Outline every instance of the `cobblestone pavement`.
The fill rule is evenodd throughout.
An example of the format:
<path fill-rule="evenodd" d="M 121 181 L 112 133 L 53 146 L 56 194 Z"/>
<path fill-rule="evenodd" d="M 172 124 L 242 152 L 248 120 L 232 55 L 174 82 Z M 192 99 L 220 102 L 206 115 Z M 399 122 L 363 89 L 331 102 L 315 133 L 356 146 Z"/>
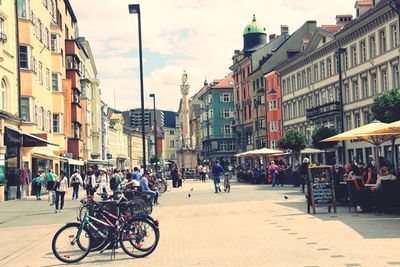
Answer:
<path fill-rule="evenodd" d="M 206 183 L 186 180 L 184 187 L 165 193 L 161 199 L 161 205 L 155 208 L 153 215 L 160 220 L 161 239 L 157 249 L 152 255 L 142 259 L 133 259 L 118 251 L 115 260 L 110 261 L 110 253 L 106 251 L 101 255 L 94 253 L 85 258 L 79 265 L 86 266 L 209 266 L 377 266 L 400 266 L 400 216 L 378 216 L 371 214 L 350 214 L 345 207 L 339 207 L 337 214 L 330 214 L 324 209 L 318 209 L 318 214 L 314 216 L 307 214 L 304 198 L 294 187 L 272 188 L 270 186 L 234 184 L 230 194 L 224 193 L 214 194 L 210 180 Z M 25 200 L 8 202 L 0 205 L 0 266 L 59 266 L 64 265 L 55 259 L 51 251 L 51 240 L 55 231 L 66 222 L 74 220 L 78 202 L 70 200 L 66 202 L 67 209 L 61 214 L 55 214 L 46 201 Z"/>

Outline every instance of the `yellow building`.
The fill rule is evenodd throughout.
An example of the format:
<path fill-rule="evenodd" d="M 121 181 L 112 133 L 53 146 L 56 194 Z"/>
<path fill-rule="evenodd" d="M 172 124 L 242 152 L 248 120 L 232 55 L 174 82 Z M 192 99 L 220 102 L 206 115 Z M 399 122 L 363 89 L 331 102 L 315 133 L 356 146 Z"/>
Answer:
<path fill-rule="evenodd" d="M 15 173 L 18 169 L 19 165 L 18 149 L 9 147 L 8 152 L 4 140 L 5 135 L 9 134 L 10 138 L 7 139 L 6 143 L 10 144 L 10 141 L 20 141 L 12 139 L 12 133 L 8 133 L 8 129 L 17 129 L 19 124 L 18 109 L 18 81 L 17 58 L 16 26 L 15 9 L 14 1 L 3 1 L 0 5 L 0 202 L 5 199 L 4 189 L 8 187 L 8 191 L 12 190 L 15 196 L 17 189 L 16 180 L 11 178 L 8 174 Z M 14 179 L 15 175 L 11 175 Z"/>
<path fill-rule="evenodd" d="M 60 169 L 68 170 L 68 159 L 60 157 L 68 152 L 68 138 L 72 135 L 70 118 L 72 97 L 71 86 L 75 81 L 66 78 L 66 41 L 75 39 L 77 21 L 68 0 L 62 1 L 45 0 L 41 1 L 17 0 L 19 35 L 19 60 L 21 84 L 21 105 L 22 131 L 39 137 L 55 145 L 36 147 L 24 147 L 22 150 L 23 164 L 35 173 L 41 170 L 53 169 L 57 174 Z"/>
<path fill-rule="evenodd" d="M 124 131 L 124 120 L 121 113 L 114 113 L 110 111 L 108 116 L 109 120 L 108 139 L 108 152 L 107 154 L 111 155 L 111 159 L 109 160 L 110 164 L 114 167 L 129 168 L 130 164 L 128 156 L 128 135 Z"/>
<path fill-rule="evenodd" d="M 141 132 L 125 126 L 124 128 L 124 132 L 128 135 L 128 157 L 130 161 L 130 169 L 132 169 L 135 167 L 139 167 L 142 165 L 143 161 L 143 156 L 142 137 Z M 148 138 L 146 138 L 146 147 L 148 147 Z"/>

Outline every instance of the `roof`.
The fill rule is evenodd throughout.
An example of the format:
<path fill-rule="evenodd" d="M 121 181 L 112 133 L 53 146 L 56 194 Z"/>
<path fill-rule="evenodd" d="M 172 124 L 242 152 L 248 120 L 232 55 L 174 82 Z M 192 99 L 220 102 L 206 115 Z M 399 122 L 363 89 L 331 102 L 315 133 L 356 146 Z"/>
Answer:
<path fill-rule="evenodd" d="M 256 18 L 254 14 L 252 22 L 245 27 L 243 34 L 244 35 L 255 33 L 261 33 L 266 34 L 266 28 L 261 24 L 256 21 Z"/>
<path fill-rule="evenodd" d="M 224 79 L 220 80 L 215 84 L 210 87 L 213 89 L 220 89 L 233 88 L 234 84 L 234 82 L 233 78 L 232 73 L 229 73 Z"/>
<path fill-rule="evenodd" d="M 320 27 L 321 29 L 331 33 L 335 33 L 339 31 L 343 26 L 341 25 L 321 25 Z"/>

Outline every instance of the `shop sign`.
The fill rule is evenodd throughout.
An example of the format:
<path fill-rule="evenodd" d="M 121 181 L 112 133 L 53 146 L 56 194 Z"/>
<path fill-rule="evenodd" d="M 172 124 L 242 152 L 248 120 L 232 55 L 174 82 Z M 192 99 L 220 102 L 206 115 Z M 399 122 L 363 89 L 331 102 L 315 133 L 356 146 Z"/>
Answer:
<path fill-rule="evenodd" d="M 21 134 L 16 131 L 12 130 L 8 128 L 5 128 L 5 132 L 4 141 L 6 146 L 11 147 L 21 147 Z"/>

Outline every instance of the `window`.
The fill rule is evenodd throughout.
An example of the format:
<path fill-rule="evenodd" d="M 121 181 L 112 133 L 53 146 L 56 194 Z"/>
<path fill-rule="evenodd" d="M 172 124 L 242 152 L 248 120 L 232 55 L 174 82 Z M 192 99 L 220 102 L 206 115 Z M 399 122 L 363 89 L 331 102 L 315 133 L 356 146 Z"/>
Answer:
<path fill-rule="evenodd" d="M 400 82 L 399 69 L 398 65 L 395 65 L 392 67 L 393 71 L 393 88 L 400 88 Z"/>
<path fill-rule="evenodd" d="M 169 132 L 170 135 L 174 135 L 175 133 L 175 131 L 171 130 Z"/>
<path fill-rule="evenodd" d="M 1 109 L 5 111 L 7 110 L 7 85 L 5 80 L 3 78 L 1 81 Z"/>
<path fill-rule="evenodd" d="M 39 81 L 43 86 L 43 66 L 41 62 L 39 62 L 38 65 L 38 75 Z"/>
<path fill-rule="evenodd" d="M 30 47 L 29 47 L 25 45 L 20 45 L 19 48 L 19 64 L 21 69 L 30 69 Z"/>
<path fill-rule="evenodd" d="M 49 113 L 51 112 L 47 111 L 42 112 L 44 113 L 44 124 L 43 126 L 45 131 L 49 131 Z"/>
<path fill-rule="evenodd" d="M 232 101 L 230 99 L 230 94 L 228 93 L 224 93 L 220 95 L 220 101 L 223 102 L 228 102 Z"/>
<path fill-rule="evenodd" d="M 359 94 L 358 81 L 356 80 L 352 82 L 353 92 L 353 101 L 355 101 L 359 100 Z"/>
<path fill-rule="evenodd" d="M 276 110 L 277 108 L 277 100 L 273 100 L 269 101 L 269 110 Z"/>
<path fill-rule="evenodd" d="M 320 79 L 324 79 L 325 77 L 325 64 L 322 60 L 322 62 L 320 62 Z"/>
<path fill-rule="evenodd" d="M 301 78 L 302 84 L 303 89 L 306 85 L 306 73 L 304 69 L 302 72 L 302 80 Z"/>
<path fill-rule="evenodd" d="M 21 18 L 28 18 L 29 10 L 29 1 L 25 0 L 19 0 L 17 1 L 18 17 Z"/>
<path fill-rule="evenodd" d="M 260 119 L 259 122 L 259 128 L 261 129 L 265 129 L 266 127 L 266 120 L 264 119 Z"/>
<path fill-rule="evenodd" d="M 231 133 L 231 126 L 229 125 L 223 125 L 222 127 L 222 131 L 223 135 L 230 135 Z"/>
<path fill-rule="evenodd" d="M 385 53 L 387 48 L 386 47 L 386 36 L 385 29 L 384 29 L 379 32 L 379 36 L 380 52 L 381 54 Z"/>
<path fill-rule="evenodd" d="M 344 99 L 345 97 L 344 102 L 346 103 L 350 103 L 350 88 L 348 83 L 347 83 L 345 84 L 344 85 Z"/>
<path fill-rule="evenodd" d="M 276 140 L 271 140 L 270 142 L 271 146 L 270 144 L 271 148 L 271 149 L 275 149 L 276 147 Z"/>
<path fill-rule="evenodd" d="M 231 114 L 230 109 L 222 109 L 221 112 L 221 117 L 224 118 L 229 118 L 232 116 L 230 116 Z"/>
<path fill-rule="evenodd" d="M 170 140 L 169 147 L 173 148 L 174 146 L 175 148 L 175 141 L 174 140 Z"/>
<path fill-rule="evenodd" d="M 360 62 L 362 63 L 366 61 L 367 60 L 366 49 L 366 44 L 365 40 L 364 40 L 360 42 Z"/>
<path fill-rule="evenodd" d="M 357 128 L 361 126 L 361 123 L 360 114 L 357 110 L 357 112 L 354 112 L 354 118 L 355 128 Z"/>
<path fill-rule="evenodd" d="M 50 71 L 47 67 L 46 69 L 46 85 L 49 90 L 50 88 Z"/>
<path fill-rule="evenodd" d="M 299 101 L 299 115 L 302 116 L 304 115 L 304 108 L 303 101 L 301 98 Z"/>
<path fill-rule="evenodd" d="M 346 49 L 343 55 L 344 55 L 344 70 L 347 70 L 349 68 L 348 63 L 348 56 L 347 49 Z"/>
<path fill-rule="evenodd" d="M 292 92 L 291 83 L 291 81 L 290 76 L 287 80 L 287 91 L 288 93 Z"/>
<path fill-rule="evenodd" d="M 296 91 L 296 84 L 295 77 L 296 76 L 292 75 L 292 89 L 291 87 L 292 91 Z"/>
<path fill-rule="evenodd" d="M 52 73 L 52 91 L 55 92 L 60 92 L 61 90 L 60 81 L 59 77 L 61 76 L 57 73 Z"/>
<path fill-rule="evenodd" d="M 228 143 L 224 141 L 223 141 L 221 142 L 220 143 L 220 150 L 224 151 L 228 150 Z"/>
<path fill-rule="evenodd" d="M 317 82 L 319 79 L 319 73 L 318 66 L 316 63 L 314 66 L 314 82 Z"/>
<path fill-rule="evenodd" d="M 297 73 L 297 77 L 296 82 L 297 86 L 296 88 L 298 91 L 301 87 L 301 74 L 299 73 Z"/>
<path fill-rule="evenodd" d="M 286 85 L 286 80 L 283 80 L 282 83 L 282 91 L 283 95 L 285 95 L 287 91 L 285 90 L 287 90 Z"/>
<path fill-rule="evenodd" d="M 271 121 L 270 124 L 270 131 L 273 132 L 278 131 L 278 126 L 277 121 Z"/>
<path fill-rule="evenodd" d="M 307 85 L 310 85 L 312 83 L 312 79 L 311 68 L 307 68 Z"/>
<path fill-rule="evenodd" d="M 327 74 L 329 78 L 332 74 L 332 62 L 331 58 L 328 58 L 327 61 Z"/>
<path fill-rule="evenodd" d="M 349 113 L 347 116 L 346 114 L 346 122 L 347 130 L 351 130 L 352 129 L 352 125 L 351 116 Z"/>
<path fill-rule="evenodd" d="M 383 92 L 384 91 L 388 89 L 388 87 L 387 73 L 386 69 L 382 69 L 381 72 L 382 88 Z"/>
<path fill-rule="evenodd" d="M 368 81 L 367 77 L 363 77 L 362 80 L 362 97 L 365 98 L 369 97 L 369 94 Z"/>
<path fill-rule="evenodd" d="M 21 116 L 22 120 L 29 122 L 31 122 L 30 111 L 30 107 L 29 98 L 27 97 L 22 97 L 20 98 L 21 112 Z"/>
<path fill-rule="evenodd" d="M 369 49 L 370 57 L 371 59 L 375 57 L 376 55 L 376 44 L 375 35 L 373 35 L 369 37 Z"/>
<path fill-rule="evenodd" d="M 326 102 L 327 104 L 326 97 L 326 91 L 327 90 L 323 89 L 321 91 L 321 103 L 323 106 Z"/>
<path fill-rule="evenodd" d="M 357 50 L 355 45 L 354 45 L 350 48 L 351 54 L 351 66 L 353 67 L 357 65 Z"/>
<path fill-rule="evenodd" d="M 371 115 L 369 111 L 370 110 L 364 110 L 363 113 L 363 121 L 364 125 L 369 124 L 371 121 Z"/>
<path fill-rule="evenodd" d="M 234 142 L 230 142 L 228 143 L 229 147 L 229 150 L 232 151 L 236 151 L 236 143 Z"/>
<path fill-rule="evenodd" d="M 59 39 L 57 35 L 52 33 L 51 32 L 50 43 L 50 48 L 51 52 L 57 52 L 59 51 L 58 46 L 58 39 Z"/>
<path fill-rule="evenodd" d="M 398 46 L 398 31 L 397 24 L 394 24 L 390 26 L 391 32 L 391 44 L 392 48 L 394 48 Z"/>
<path fill-rule="evenodd" d="M 374 95 L 378 93 L 377 82 L 377 78 L 375 73 L 373 74 L 371 74 L 371 88 L 372 92 Z"/>
<path fill-rule="evenodd" d="M 4 19 L 0 17 L 0 33 L 4 34 Z M 2 37 L 3 39 L 3 36 Z"/>
<path fill-rule="evenodd" d="M 295 100 L 293 103 L 293 111 L 294 117 L 298 117 L 298 114 L 297 103 Z"/>

